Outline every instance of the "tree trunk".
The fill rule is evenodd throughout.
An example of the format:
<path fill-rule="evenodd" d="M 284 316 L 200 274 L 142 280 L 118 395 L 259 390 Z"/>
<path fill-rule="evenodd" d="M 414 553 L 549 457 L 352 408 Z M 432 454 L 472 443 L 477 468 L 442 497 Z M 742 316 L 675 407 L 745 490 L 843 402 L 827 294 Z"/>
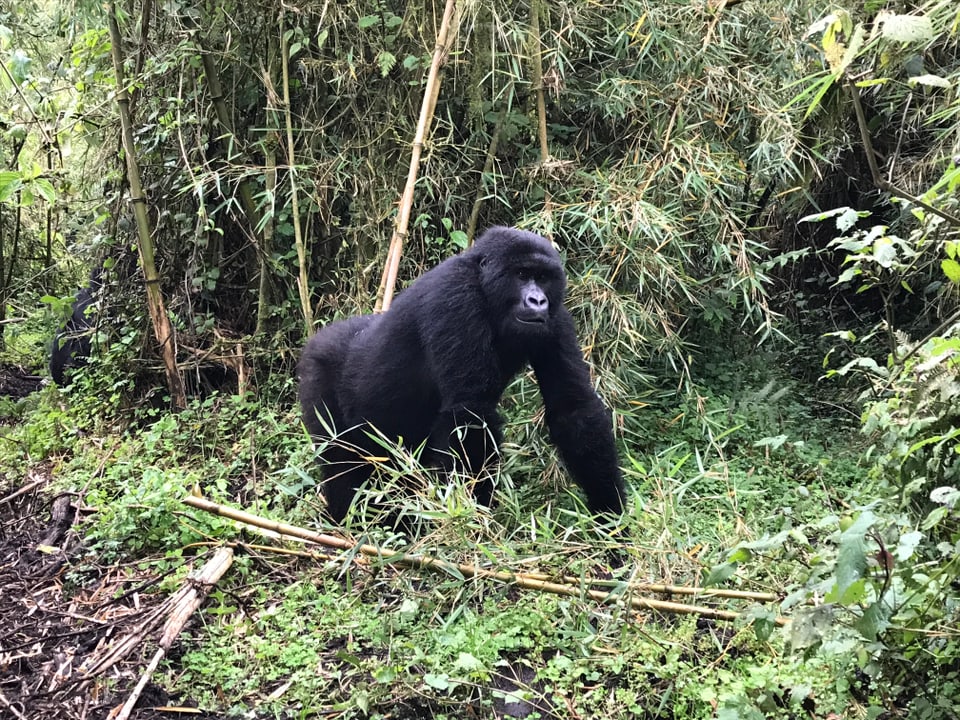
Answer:
<path fill-rule="evenodd" d="M 144 274 L 148 309 L 167 375 L 168 386 L 174 406 L 182 409 L 186 404 L 184 385 L 176 364 L 176 337 L 166 312 L 155 262 L 155 250 L 135 153 L 135 146 L 129 109 L 129 95 L 127 91 L 123 70 L 122 43 L 116 13 L 115 3 L 111 2 L 109 8 L 109 25 L 112 47 L 112 53 L 117 85 L 117 99 L 122 131 L 122 142 L 126 159 L 128 183 L 138 231 L 138 248 L 141 265 Z"/>

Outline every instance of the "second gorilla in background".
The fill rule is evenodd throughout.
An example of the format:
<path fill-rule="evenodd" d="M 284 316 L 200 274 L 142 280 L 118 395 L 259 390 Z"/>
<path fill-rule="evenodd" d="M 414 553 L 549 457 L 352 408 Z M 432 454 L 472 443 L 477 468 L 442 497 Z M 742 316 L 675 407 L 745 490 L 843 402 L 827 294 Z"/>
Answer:
<path fill-rule="evenodd" d="M 370 436 L 374 431 L 413 450 L 425 444 L 428 463 L 450 470 L 456 462 L 473 475 L 497 460 L 503 422 L 496 407 L 508 383 L 529 363 L 536 375 L 545 408 L 546 423 L 568 471 L 583 490 L 592 512 L 621 513 L 625 496 L 609 413 L 595 392 L 578 343 L 572 318 L 563 304 L 566 280 L 558 252 L 547 239 L 533 233 L 500 226 L 487 230 L 470 249 L 439 264 L 401 292 L 387 313 L 352 318 L 327 325 L 305 345 L 299 367 L 300 397 L 304 422 L 311 435 L 322 441 L 334 431 L 339 435 L 319 453 L 326 479 L 323 487 L 331 518 L 341 522 L 359 486 L 369 478 L 373 466 L 363 459 L 384 452 Z M 492 481 L 482 479 L 473 489 L 479 503 L 490 505 Z"/>

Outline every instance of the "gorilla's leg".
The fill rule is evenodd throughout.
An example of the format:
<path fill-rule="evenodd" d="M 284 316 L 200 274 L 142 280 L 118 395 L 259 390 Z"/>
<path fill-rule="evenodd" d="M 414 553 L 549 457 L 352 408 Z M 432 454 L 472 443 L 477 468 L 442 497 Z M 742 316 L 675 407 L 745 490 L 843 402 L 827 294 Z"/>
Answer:
<path fill-rule="evenodd" d="M 499 464 L 499 447 L 502 441 L 502 419 L 493 405 L 485 408 L 470 409 L 461 407 L 440 413 L 428 443 L 431 462 L 448 472 L 458 470 L 466 473 L 474 480 L 473 493 L 478 502 L 487 507 L 491 505 L 493 486 L 491 474 Z"/>
<path fill-rule="evenodd" d="M 322 452 L 320 456 L 324 469 L 323 493 L 327 503 L 326 512 L 336 524 L 340 524 L 346 515 L 358 489 L 366 482 L 372 472 L 373 466 L 359 456 L 356 449 L 340 447 L 332 447 Z"/>

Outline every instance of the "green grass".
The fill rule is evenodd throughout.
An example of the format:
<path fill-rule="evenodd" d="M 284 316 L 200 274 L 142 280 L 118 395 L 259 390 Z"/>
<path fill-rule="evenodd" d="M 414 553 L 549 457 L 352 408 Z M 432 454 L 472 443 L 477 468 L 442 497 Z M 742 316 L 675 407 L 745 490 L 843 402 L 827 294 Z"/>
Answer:
<path fill-rule="evenodd" d="M 628 610 L 622 604 L 522 590 L 509 584 L 338 556 L 314 562 L 251 549 L 241 553 L 164 664 L 162 683 L 174 696 L 227 715 L 265 717 L 463 717 L 465 702 L 482 718 L 519 699 L 534 713 L 613 718 L 795 717 L 807 711 L 849 713 L 856 704 L 846 684 L 855 659 L 842 653 L 805 655 L 789 651 L 786 634 L 768 625 L 777 608 L 730 600 L 696 601 L 744 613 L 738 623 Z M 424 470 L 429 492 L 393 499 L 399 508 L 423 517 L 411 549 L 447 560 L 518 572 L 542 571 L 558 576 L 694 585 L 713 577 L 721 588 L 780 592 L 808 582 L 812 538 L 830 533 L 817 524 L 858 482 L 855 428 L 809 414 L 805 390 L 773 394 L 764 382 L 746 389 L 702 385 L 689 402 L 654 404 L 627 420 L 624 464 L 633 499 L 628 512 L 613 538 L 595 529 L 539 431 L 526 421 L 536 413 L 535 394 L 521 382 L 509 404 L 508 442 L 493 512 L 475 507 L 463 487 L 451 489 Z M 290 523 L 316 528 L 319 508 L 312 454 L 291 406 L 214 395 L 177 415 L 148 413 L 141 426 L 121 432 L 89 415 L 88 405 L 51 388 L 41 392 L 18 424 L 2 427 L 3 473 L 20 463 L 53 461 L 58 485 L 80 491 L 91 512 L 82 525 L 91 562 L 134 563 L 140 573 L 168 574 L 160 589 L 168 593 L 181 582 L 195 553 L 216 541 L 273 542 L 180 503 L 196 487 L 211 499 Z M 401 543 L 383 531 L 369 531 L 358 508 L 351 527 L 358 540 Z M 79 585 L 96 570 L 80 558 L 66 575 Z M 614 548 L 623 567 L 609 568 Z"/>
<path fill-rule="evenodd" d="M 771 712 L 780 702 L 785 708 L 778 717 L 789 717 L 809 695 L 815 695 L 817 707 L 843 710 L 843 697 L 834 680 L 836 668 L 822 661 L 785 657 L 745 628 L 664 617 L 632 617 L 620 610 L 538 593 L 521 594 L 509 587 L 473 587 L 441 577 L 391 569 L 375 573 L 299 570 L 297 578 L 276 597 L 267 586 L 246 594 L 243 611 L 218 592 L 207 605 L 203 625 L 181 643 L 185 653 L 167 665 L 168 685 L 187 689 L 202 706 L 240 714 L 254 707 L 261 714 L 345 712 L 345 717 L 388 716 L 399 707 L 429 708 L 434 717 L 456 717 L 466 701 L 483 717 L 499 697 L 520 697 L 541 708 L 571 708 L 584 717 L 632 717 L 651 712 L 674 718 L 711 718 L 715 704 L 735 710 Z M 533 673 L 527 683 L 508 682 L 524 667 Z"/>

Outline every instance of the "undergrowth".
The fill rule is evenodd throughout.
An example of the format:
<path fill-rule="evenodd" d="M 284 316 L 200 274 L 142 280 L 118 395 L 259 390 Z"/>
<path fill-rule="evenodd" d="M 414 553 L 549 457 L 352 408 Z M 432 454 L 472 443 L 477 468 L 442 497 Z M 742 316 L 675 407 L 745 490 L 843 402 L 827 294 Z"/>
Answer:
<path fill-rule="evenodd" d="M 160 588 L 172 589 L 210 544 L 239 541 L 244 549 L 166 665 L 164 685 L 173 692 L 229 715 L 301 717 L 337 711 L 347 717 L 460 717 L 465 701 L 478 713 L 576 714 L 597 717 L 795 717 L 797 713 L 847 712 L 875 692 L 850 653 L 795 651 L 789 633 L 774 626 L 778 606 L 704 597 L 692 601 L 743 613 L 736 623 L 627 610 L 622 604 L 524 591 L 514 586 L 333 555 L 324 561 L 292 561 L 251 546 L 273 542 L 220 518 L 185 507 L 181 498 L 191 492 L 285 522 L 323 529 L 313 455 L 284 386 L 274 402 L 214 394 L 173 415 L 144 408 L 124 433 L 90 417 L 80 372 L 76 388 L 65 393 L 47 387 L 24 412 L 22 423 L 4 429 L 0 439 L 23 462 L 53 461 L 58 486 L 79 493 L 86 508 L 84 554 L 72 565 L 67 582 L 83 585 L 110 563 L 134 563 L 139 572 L 165 577 Z M 346 524 L 354 538 L 488 568 L 604 581 L 617 596 L 633 581 L 802 594 L 818 568 L 818 581 L 829 574 L 816 545 L 835 543 L 838 519 L 863 475 L 854 449 L 861 443 L 847 416 L 835 417 L 812 399 L 818 392 L 777 374 L 774 354 L 737 367 L 694 362 L 691 391 L 682 398 L 657 395 L 621 420 L 625 470 L 632 501 L 622 524 L 597 531 L 546 442 L 530 377 L 521 378 L 508 393 L 505 454 L 492 511 L 475 506 L 465 487 L 440 484 L 410 456 L 397 460 L 427 482 L 417 496 L 370 491 L 362 497 L 417 519 L 412 538 L 370 528 L 361 498 Z"/>

